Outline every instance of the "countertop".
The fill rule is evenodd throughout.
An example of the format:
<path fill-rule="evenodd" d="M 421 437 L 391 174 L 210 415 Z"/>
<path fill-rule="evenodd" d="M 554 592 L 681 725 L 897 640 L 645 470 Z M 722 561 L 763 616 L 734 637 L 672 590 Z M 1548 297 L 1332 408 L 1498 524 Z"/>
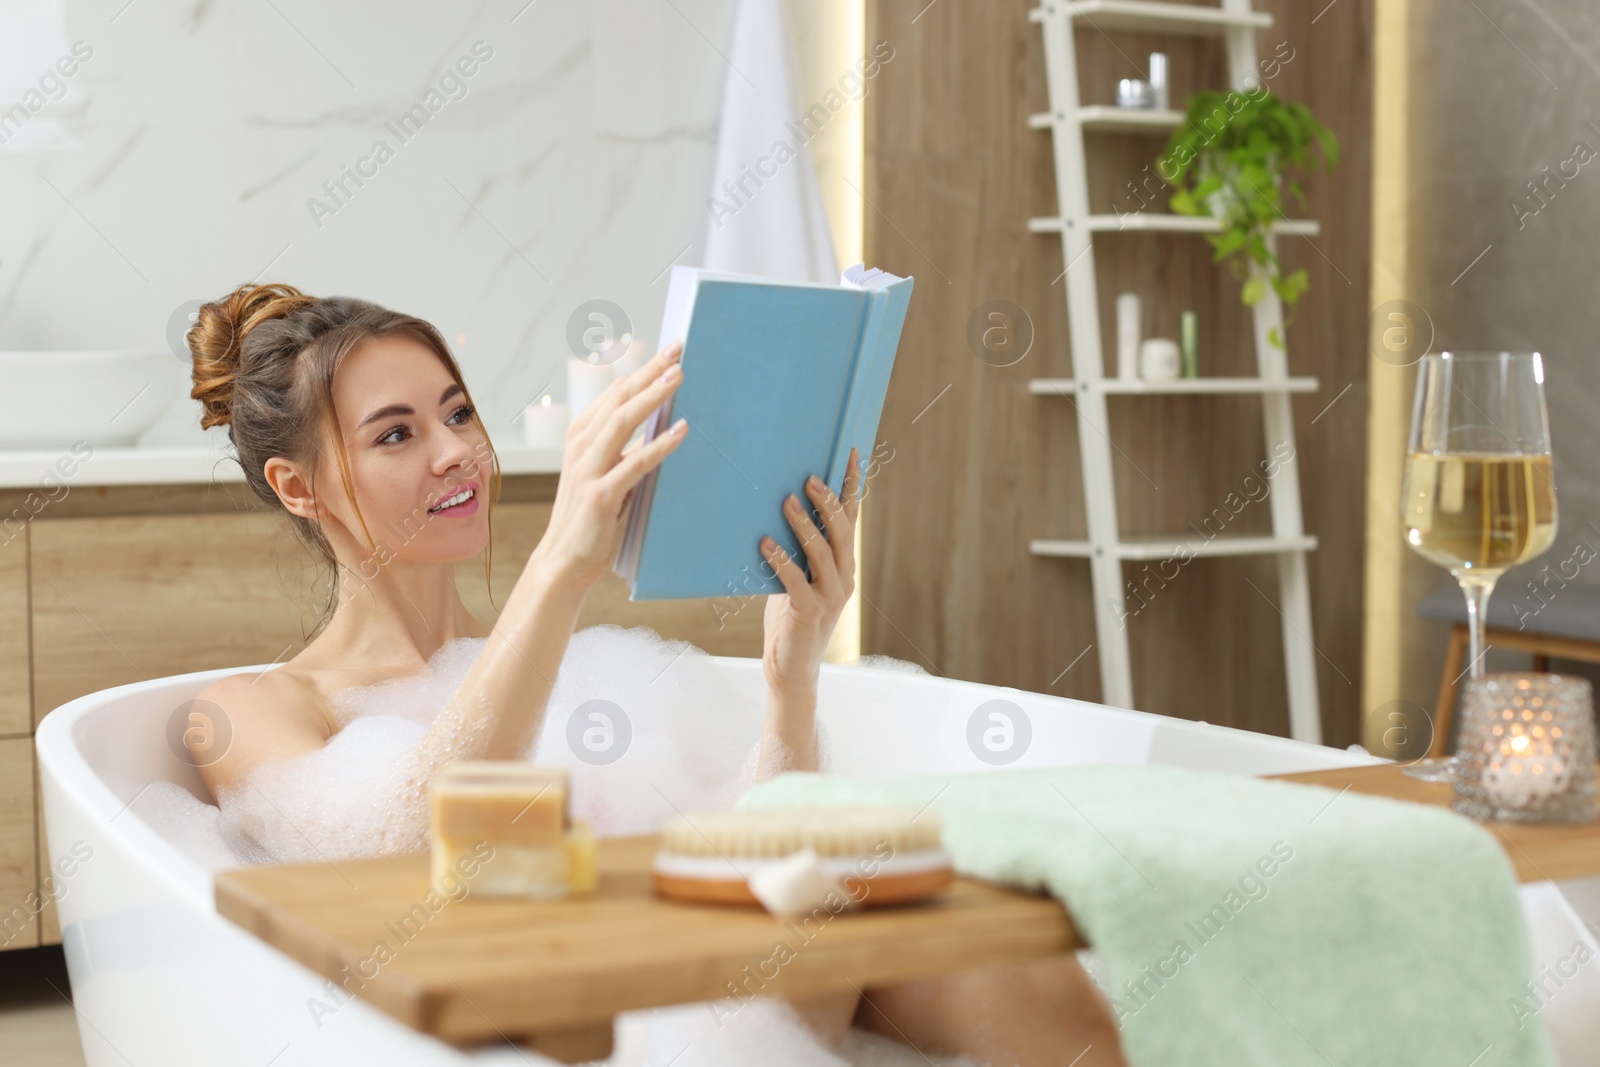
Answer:
<path fill-rule="evenodd" d="M 170 445 L 122 447 L 94 447 L 82 445 L 74 449 L 0 450 L 0 489 L 70 486 L 94 486 L 243 483 L 243 471 L 230 453 L 203 443 L 195 445 Z M 562 451 L 518 443 L 495 444 L 503 475 L 559 474 Z"/>

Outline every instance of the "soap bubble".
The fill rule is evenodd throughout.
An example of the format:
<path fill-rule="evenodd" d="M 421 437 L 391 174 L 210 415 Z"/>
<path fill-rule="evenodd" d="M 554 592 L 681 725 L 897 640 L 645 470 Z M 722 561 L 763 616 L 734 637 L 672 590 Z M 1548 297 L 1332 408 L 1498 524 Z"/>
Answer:
<path fill-rule="evenodd" d="M 204 869 L 213 872 L 245 864 L 268 862 L 270 858 L 258 852 L 231 847 L 221 834 L 218 827 L 219 812 L 216 806 L 198 798 L 181 786 L 169 781 L 155 781 L 142 790 L 128 806 L 128 810 L 158 831 L 191 860 Z"/>
<path fill-rule="evenodd" d="M 330 711 L 342 727 L 360 716 L 383 715 L 400 716 L 425 725 L 431 723 L 448 703 L 477 659 L 487 640 L 482 638 L 458 638 L 441 646 L 416 674 L 393 679 L 367 686 L 346 688 L 333 693 Z"/>
<path fill-rule="evenodd" d="M 618 1014 L 614 1052 L 606 1067 L 736 1067 L 760 1064 L 764 1067 L 980 1067 L 969 1058 L 924 1054 L 907 1044 L 853 1027 L 847 1030 L 839 1052 L 831 1052 L 784 1000 L 767 996 L 751 996 L 741 1003 L 733 1000 L 702 1002 Z"/>
<path fill-rule="evenodd" d="M 924 667 L 916 662 L 898 659 L 891 656 L 879 654 L 861 655 L 851 666 L 866 668 L 898 671 L 904 673 L 925 675 L 929 673 Z"/>
<path fill-rule="evenodd" d="M 401 817 L 407 758 L 422 742 L 427 727 L 402 715 L 379 714 L 359 717 L 331 736 L 322 747 L 295 758 L 259 764 L 244 783 L 221 790 L 218 828 L 232 848 L 242 850 L 257 846 L 277 862 L 325 862 L 412 851 L 420 834 Z"/>
<path fill-rule="evenodd" d="M 733 689 L 705 652 L 685 642 L 666 640 L 647 628 L 602 625 L 573 634 L 558 672 L 538 735 L 523 757 L 538 763 L 567 766 L 572 780 L 572 817 L 588 821 L 599 837 L 654 833 L 669 816 L 682 811 L 729 806 L 754 781 L 764 710 L 763 693 L 753 699 Z M 487 638 L 460 638 L 441 646 L 417 674 L 335 693 L 329 711 L 341 727 L 321 748 L 296 758 L 260 765 L 245 784 L 224 792 L 219 830 L 237 851 L 257 847 L 280 862 L 329 860 L 410 851 L 426 840 L 426 826 L 417 825 L 416 751 L 482 651 Z"/>
<path fill-rule="evenodd" d="M 623 709 L 611 701 L 598 699 L 588 701 L 576 708 L 569 717 L 566 732 L 567 747 L 577 758 L 588 764 L 599 766 L 614 763 L 626 753 L 632 738 L 631 722 Z"/>
<path fill-rule="evenodd" d="M 568 767 L 571 776 L 573 817 L 591 822 L 600 837 L 653 833 L 673 814 L 699 808 L 727 807 L 754 780 L 755 752 L 762 735 L 764 691 L 751 696 L 733 689 L 709 654 L 686 642 L 666 639 L 647 628 L 600 625 L 574 633 L 552 691 L 541 733 L 527 758 Z M 595 760 L 595 746 L 606 742 L 607 716 L 611 733 L 606 763 Z"/>

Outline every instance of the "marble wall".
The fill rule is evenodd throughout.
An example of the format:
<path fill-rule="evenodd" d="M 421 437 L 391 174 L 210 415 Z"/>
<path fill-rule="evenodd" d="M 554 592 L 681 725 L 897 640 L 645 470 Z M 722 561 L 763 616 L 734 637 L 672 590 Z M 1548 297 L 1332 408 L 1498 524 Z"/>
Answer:
<path fill-rule="evenodd" d="M 735 0 L 482 0 L 469 4 L 366 0 L 324 4 L 303 0 L 10 0 L 0 16 L 0 190 L 0 349 L 165 348 L 181 309 L 250 280 L 286 281 L 318 295 L 353 294 L 428 318 L 451 340 L 492 434 L 520 439 L 511 419 L 547 386 L 561 399 L 569 317 L 580 304 L 599 297 L 620 305 L 640 335 L 654 342 L 670 264 L 697 262 L 704 235 Z M 860 0 L 788 1 L 801 71 L 798 110 L 813 104 L 860 52 Z M 839 254 L 848 264 L 859 251 L 860 100 L 848 100 L 813 146 Z M 198 416 L 175 358 L 177 402 L 142 444 L 199 440 Z"/>
<path fill-rule="evenodd" d="M 1595 341 L 1600 290 L 1600 196 L 1600 7 L 1587 0 L 1505 0 L 1482 4 L 1482 15 L 1454 0 L 1430 0 L 1419 8 L 1426 25 L 1412 39 L 1428 43 L 1416 58 L 1413 163 L 1419 295 L 1438 331 L 1436 346 L 1542 352 L 1544 356 L 1562 516 L 1562 545 L 1585 532 L 1598 545 L 1600 536 L 1588 523 L 1600 520 L 1600 352 Z"/>
<path fill-rule="evenodd" d="M 1495 606 L 1520 601 L 1533 611 L 1541 602 L 1527 585 L 1562 567 L 1579 585 L 1600 589 L 1600 359 L 1595 340 L 1600 271 L 1600 79 L 1600 7 L 1588 0 L 1412 0 L 1410 28 L 1409 195 L 1409 297 L 1421 305 L 1436 332 L 1433 348 L 1539 350 L 1545 360 L 1560 517 L 1556 543 L 1542 557 L 1502 577 L 1495 594 Z M 1404 697 L 1429 707 L 1437 683 L 1445 628 L 1408 621 L 1420 634 L 1405 672 Z M 1447 575 L 1418 558 L 1407 558 L 1404 598 L 1449 582 Z M 1527 656 L 1490 652 L 1489 669 L 1527 669 Z"/>

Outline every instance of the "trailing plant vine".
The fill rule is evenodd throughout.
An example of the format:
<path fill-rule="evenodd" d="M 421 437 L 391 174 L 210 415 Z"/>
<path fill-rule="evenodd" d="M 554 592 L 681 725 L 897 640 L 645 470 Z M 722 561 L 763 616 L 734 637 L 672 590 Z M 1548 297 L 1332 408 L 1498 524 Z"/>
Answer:
<path fill-rule="evenodd" d="M 1227 261 L 1241 284 L 1241 303 L 1252 307 L 1264 297 L 1269 283 L 1284 303 L 1286 325 L 1308 285 L 1306 270 L 1298 269 L 1285 276 L 1267 240 L 1273 222 L 1286 218 L 1281 204 L 1285 190 L 1304 208 L 1305 194 L 1298 181 L 1285 180 L 1284 169 L 1291 163 L 1309 171 L 1318 165 L 1312 151 L 1320 151 L 1321 161 L 1330 172 L 1337 163 L 1339 149 L 1337 136 L 1318 121 L 1304 104 L 1286 104 L 1269 92 L 1197 92 L 1188 101 L 1185 124 L 1174 132 L 1157 164 L 1159 175 L 1177 189 L 1169 203 L 1175 213 L 1219 218 L 1221 233 L 1207 236 L 1214 249 L 1213 262 Z M 1276 327 L 1268 339 L 1281 348 L 1284 342 Z"/>

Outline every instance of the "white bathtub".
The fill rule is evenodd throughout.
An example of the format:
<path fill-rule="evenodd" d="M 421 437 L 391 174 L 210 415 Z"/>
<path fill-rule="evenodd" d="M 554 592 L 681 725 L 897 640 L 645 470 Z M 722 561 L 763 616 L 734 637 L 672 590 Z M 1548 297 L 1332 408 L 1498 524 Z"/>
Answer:
<path fill-rule="evenodd" d="M 462 1051 L 412 1030 L 357 999 L 317 1023 L 306 1005 L 312 997 L 327 998 L 326 981 L 215 913 L 210 874 L 128 807 L 153 780 L 172 781 L 207 799 L 197 772 L 170 751 L 164 735 L 171 711 L 218 678 L 261 666 L 196 673 L 124 686 L 80 698 L 53 711 L 41 723 L 36 738 L 51 859 L 91 854 L 57 889 L 63 943 L 88 1067 L 264 1065 L 314 1067 L 391 1063 L 415 1067 L 555 1062 L 507 1045 Z M 967 742 L 973 712 L 989 700 L 1007 700 L 1023 711 L 1031 731 L 1029 746 L 1012 766 L 1147 762 L 1258 775 L 1379 762 L 1372 757 L 1279 738 L 1026 692 L 874 668 L 824 666 L 819 703 L 836 771 L 851 775 L 991 770 Z M 1538 961 L 1553 966 L 1582 938 L 1600 955 L 1568 899 L 1590 920 L 1600 920 L 1600 879 L 1578 884 L 1537 883 L 1522 890 Z M 1569 1064 L 1590 1063 L 1600 1017 L 1600 963 L 1588 963 L 1541 1010 Z M 758 700 L 764 685 L 757 660 L 716 658 L 731 684 Z"/>

